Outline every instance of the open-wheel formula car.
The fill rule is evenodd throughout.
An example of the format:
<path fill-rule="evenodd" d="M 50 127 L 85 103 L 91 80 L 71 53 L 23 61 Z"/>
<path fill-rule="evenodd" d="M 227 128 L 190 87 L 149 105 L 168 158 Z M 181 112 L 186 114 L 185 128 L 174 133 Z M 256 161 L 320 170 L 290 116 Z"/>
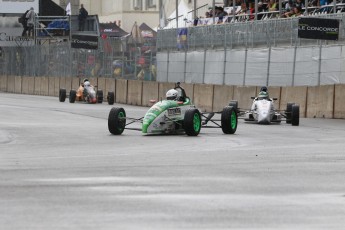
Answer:
<path fill-rule="evenodd" d="M 254 100 L 250 109 L 251 110 L 243 110 L 238 107 L 238 101 L 234 100 L 230 101 L 229 105 L 235 108 L 237 112 L 239 118 L 243 118 L 245 122 L 246 121 L 250 122 L 250 121 L 259 123 L 260 124 L 280 123 L 285 120 L 287 124 L 292 124 L 292 126 L 299 126 L 299 115 L 300 109 L 299 105 L 291 102 L 287 103 L 286 110 L 276 110 L 274 106 L 274 102 L 278 98 L 269 98 L 267 94 L 260 92 L 258 97 L 250 97 Z"/>
<path fill-rule="evenodd" d="M 196 136 L 200 133 L 201 127 L 206 128 L 221 128 L 224 134 L 235 134 L 237 127 L 237 117 L 236 110 L 230 106 L 226 106 L 222 111 L 207 113 L 200 112 L 191 102 L 190 98 L 186 96 L 184 89 L 177 83 L 176 87 L 167 92 L 167 100 L 162 100 L 155 103 L 146 113 L 144 117 L 138 118 L 133 118 L 127 117 L 124 109 L 115 107 L 110 110 L 108 120 L 108 129 L 111 134 L 118 135 L 122 134 L 125 129 L 136 130 L 140 131 L 144 134 L 180 134 L 184 133 L 190 136 Z M 141 123 L 141 128 L 132 128 L 130 125 L 137 122 Z M 221 119 L 213 119 L 215 114 L 221 114 Z M 210 122 L 210 126 L 206 124 Z"/>
<path fill-rule="evenodd" d="M 80 86 L 77 90 L 73 90 L 75 89 L 70 90 L 69 95 L 67 95 L 66 91 L 67 90 L 63 88 L 59 90 L 59 100 L 60 102 L 64 102 L 67 96 L 69 97 L 69 101 L 70 103 L 74 103 L 75 101 L 79 101 L 88 103 L 93 104 L 98 103 L 102 103 L 103 101 L 103 91 L 101 90 L 97 90 L 97 91 L 94 89 L 98 87 L 96 86 L 92 86 L 88 80 L 86 79 Z M 114 100 L 115 96 L 114 97 L 114 92 L 108 92 L 107 97 L 107 101 L 109 105 L 110 105 L 114 104 Z"/>

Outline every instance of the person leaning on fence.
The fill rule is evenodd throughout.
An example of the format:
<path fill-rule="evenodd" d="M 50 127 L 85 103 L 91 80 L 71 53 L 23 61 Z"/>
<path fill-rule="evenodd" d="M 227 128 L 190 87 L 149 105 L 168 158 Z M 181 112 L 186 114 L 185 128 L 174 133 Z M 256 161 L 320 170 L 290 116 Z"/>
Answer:
<path fill-rule="evenodd" d="M 88 16 L 88 12 L 87 11 L 84 7 L 82 3 L 81 6 L 81 8 L 79 10 L 78 21 L 79 19 L 79 31 L 84 31 L 86 20 Z"/>
<path fill-rule="evenodd" d="M 27 11 L 26 17 L 27 21 L 27 25 L 28 29 L 27 28 L 28 34 L 29 36 L 33 36 L 34 32 L 34 28 L 35 14 L 34 9 L 32 6 L 28 12 Z"/>

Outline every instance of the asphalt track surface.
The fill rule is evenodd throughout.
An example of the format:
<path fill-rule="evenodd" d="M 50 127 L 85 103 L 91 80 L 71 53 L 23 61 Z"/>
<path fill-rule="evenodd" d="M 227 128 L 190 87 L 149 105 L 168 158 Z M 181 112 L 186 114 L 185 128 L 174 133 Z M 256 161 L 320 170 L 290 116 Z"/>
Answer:
<path fill-rule="evenodd" d="M 144 136 L 139 132 L 126 129 L 122 136 L 111 135 L 107 128 L 107 117 L 112 106 L 105 103 L 93 105 L 79 103 L 57 102 L 59 98 L 0 93 L 0 230 L 76 229 L 247 229 L 344 229 L 345 223 L 345 120 L 301 119 L 299 128 L 284 123 L 277 125 L 258 125 L 240 121 L 235 135 L 224 135 L 220 129 L 203 129 L 198 137 L 190 137 L 183 135 Z M 138 117 L 143 116 L 147 108 L 115 104 L 125 108 L 128 116 Z"/>

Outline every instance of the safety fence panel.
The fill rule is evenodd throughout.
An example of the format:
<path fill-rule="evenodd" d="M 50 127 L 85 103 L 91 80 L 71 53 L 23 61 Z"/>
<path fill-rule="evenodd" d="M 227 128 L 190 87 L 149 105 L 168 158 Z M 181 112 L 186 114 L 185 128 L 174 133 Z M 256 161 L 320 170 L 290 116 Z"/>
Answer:
<path fill-rule="evenodd" d="M 227 85 L 243 85 L 244 83 L 245 67 L 245 62 L 246 54 L 245 50 L 228 50 L 226 53 L 226 59 L 225 78 L 224 83 Z"/>
<path fill-rule="evenodd" d="M 224 67 L 225 63 L 224 62 L 225 58 L 225 54 L 224 52 L 212 50 L 208 50 L 206 53 L 205 66 L 205 72 L 204 83 L 209 84 L 213 84 L 222 85 L 224 81 Z"/>
<path fill-rule="evenodd" d="M 183 52 L 173 52 L 169 53 L 169 67 L 168 82 L 184 82 L 185 68 L 186 61 L 185 60 L 185 53 Z"/>
<path fill-rule="evenodd" d="M 169 53 L 167 52 L 165 53 L 161 52 L 157 54 L 157 81 L 162 82 L 168 82 L 168 67 L 169 63 L 168 61 Z"/>
<path fill-rule="evenodd" d="M 272 47 L 270 56 L 269 73 L 268 85 L 273 86 L 291 85 L 293 82 L 293 78 L 292 80 L 294 69 L 294 60 L 295 48 L 273 48 Z"/>
<path fill-rule="evenodd" d="M 268 72 L 269 58 L 268 53 L 269 55 L 268 49 L 258 49 L 254 50 L 252 49 L 247 51 L 246 70 L 245 86 L 246 85 L 267 85 L 268 79 Z"/>
<path fill-rule="evenodd" d="M 186 73 L 185 82 L 188 83 L 203 83 L 204 81 L 204 77 L 205 55 L 205 51 L 201 52 L 197 51 L 187 52 Z M 175 81 L 173 79 L 169 79 L 170 83 Z"/>
<path fill-rule="evenodd" d="M 321 85 L 334 84 L 344 83 L 345 82 L 343 77 L 341 73 L 342 73 L 342 69 L 343 63 L 345 59 L 342 56 L 343 51 L 339 46 L 337 47 L 328 47 L 327 49 L 323 48 L 321 49 L 322 61 L 321 59 L 320 78 L 320 83 Z"/>
<path fill-rule="evenodd" d="M 295 69 L 294 78 L 294 85 L 302 85 L 315 86 L 319 84 L 318 74 L 319 70 L 319 47 L 299 47 L 296 51 Z"/>

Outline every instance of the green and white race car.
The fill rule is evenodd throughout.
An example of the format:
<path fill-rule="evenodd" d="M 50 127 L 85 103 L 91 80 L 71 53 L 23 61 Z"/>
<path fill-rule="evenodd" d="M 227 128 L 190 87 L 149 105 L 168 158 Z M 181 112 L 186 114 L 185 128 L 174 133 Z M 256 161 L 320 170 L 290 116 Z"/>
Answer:
<path fill-rule="evenodd" d="M 111 134 L 118 135 L 122 134 L 125 129 L 137 130 L 142 132 L 144 134 L 180 134 L 184 133 L 190 136 L 196 136 L 200 133 L 201 127 L 206 128 L 221 128 L 224 134 L 235 134 L 237 127 L 237 114 L 235 108 L 227 106 L 221 111 L 206 113 L 200 112 L 191 102 L 190 98 L 186 96 L 184 89 L 177 83 L 175 88 L 168 91 L 167 96 L 169 99 L 156 102 L 146 113 L 145 116 L 138 119 L 127 117 L 124 108 L 114 107 L 110 110 L 108 120 L 108 129 Z M 137 122 L 141 122 L 141 128 L 132 128 L 130 125 Z M 175 97 L 175 99 L 169 98 L 169 94 L 172 90 Z M 213 119 L 215 114 L 220 114 L 220 119 Z"/>

